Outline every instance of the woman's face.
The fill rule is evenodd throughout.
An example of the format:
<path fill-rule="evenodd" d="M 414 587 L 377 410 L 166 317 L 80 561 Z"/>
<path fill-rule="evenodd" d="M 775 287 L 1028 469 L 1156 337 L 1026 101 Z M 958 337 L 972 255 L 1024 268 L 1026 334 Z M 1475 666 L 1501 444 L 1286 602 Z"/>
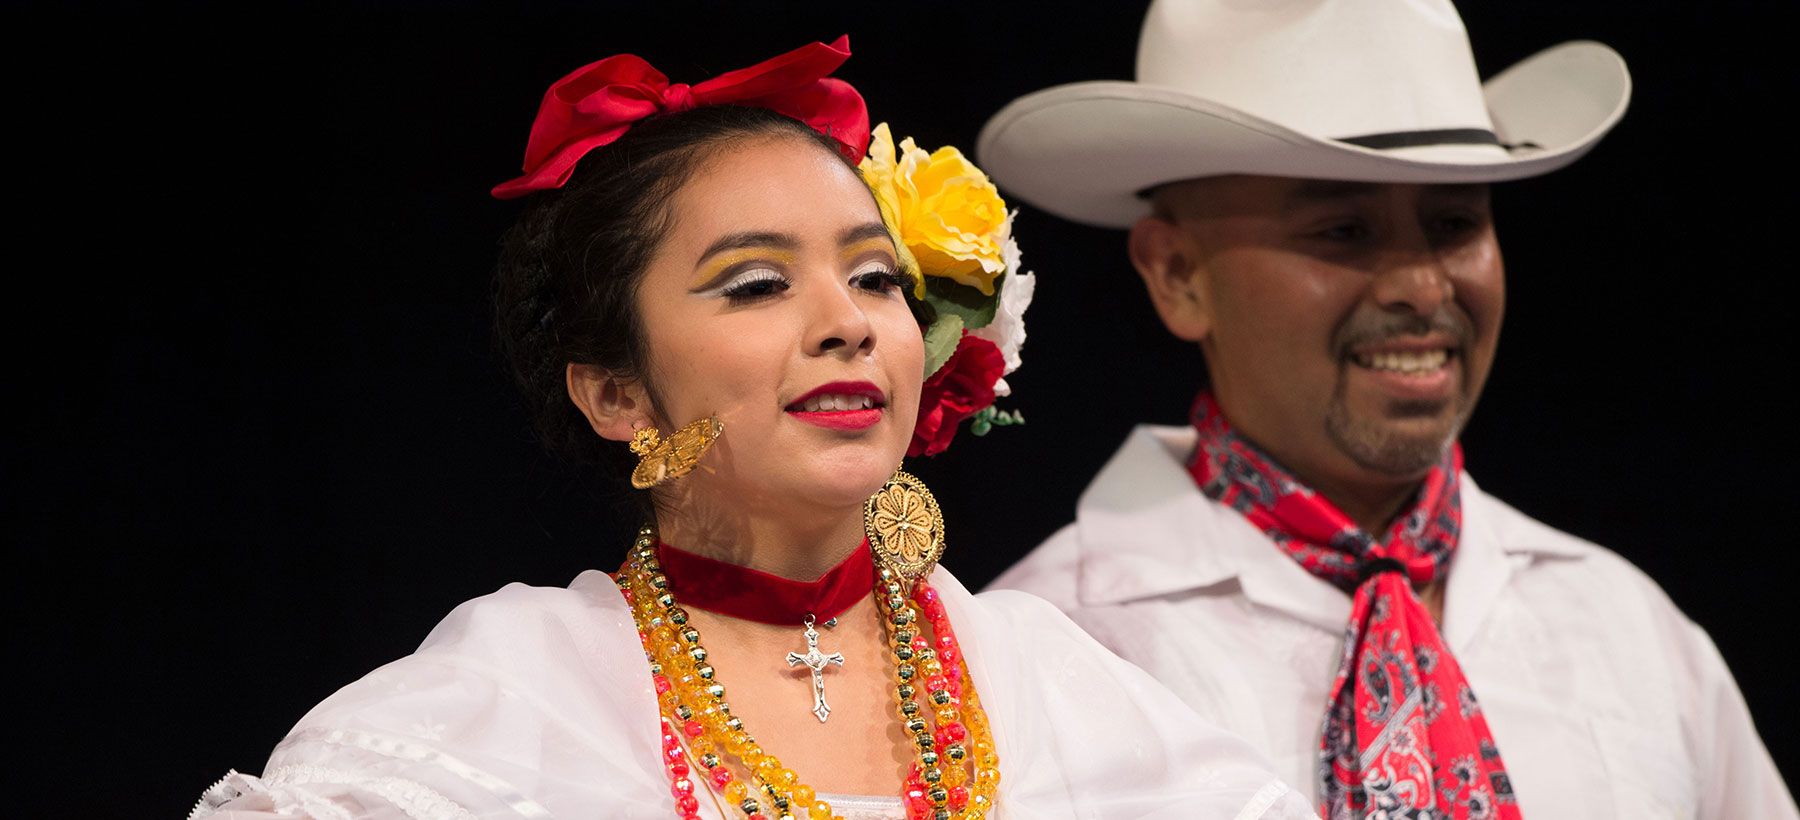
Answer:
<path fill-rule="evenodd" d="M 853 169 L 820 147 L 790 136 L 746 139 L 711 156 L 671 200 L 671 227 L 649 264 L 637 296 L 647 347 L 648 379 L 656 388 L 654 414 L 665 431 L 717 413 L 725 432 L 682 487 L 690 498 L 732 499 L 734 503 L 759 503 L 771 499 L 831 506 L 861 502 L 892 474 L 907 449 L 915 422 L 923 372 L 922 334 L 902 295 L 908 284 L 872 196 Z"/>

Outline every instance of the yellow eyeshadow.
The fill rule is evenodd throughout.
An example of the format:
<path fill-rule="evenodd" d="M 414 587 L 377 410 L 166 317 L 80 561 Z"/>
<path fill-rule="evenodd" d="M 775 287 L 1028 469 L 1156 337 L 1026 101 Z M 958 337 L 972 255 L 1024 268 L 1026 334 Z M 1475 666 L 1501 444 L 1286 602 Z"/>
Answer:
<path fill-rule="evenodd" d="M 881 237 L 871 237 L 845 247 L 841 252 L 841 257 L 848 259 L 872 251 L 884 251 L 892 254 L 894 245 L 891 240 Z"/>
<path fill-rule="evenodd" d="M 712 282 L 729 269 L 742 263 L 750 261 L 766 261 L 781 265 L 791 265 L 794 260 L 794 254 L 788 251 L 771 248 L 746 248 L 716 254 L 708 259 L 702 267 L 692 286 L 697 289 L 703 287 Z"/>

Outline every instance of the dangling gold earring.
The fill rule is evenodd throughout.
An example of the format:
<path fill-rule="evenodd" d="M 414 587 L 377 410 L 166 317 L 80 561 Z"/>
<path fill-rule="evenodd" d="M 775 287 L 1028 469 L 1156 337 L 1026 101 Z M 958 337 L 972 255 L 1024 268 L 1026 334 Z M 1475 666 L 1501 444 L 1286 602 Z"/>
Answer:
<path fill-rule="evenodd" d="M 928 575 L 944 552 L 944 524 L 939 505 L 923 482 L 906 472 L 898 470 L 865 504 L 865 532 L 878 563 L 911 583 Z"/>
<path fill-rule="evenodd" d="M 664 439 L 653 426 L 636 431 L 630 444 L 630 451 L 641 457 L 631 476 L 633 488 L 646 489 L 683 476 L 692 471 L 701 457 L 723 432 L 723 423 L 714 415 L 690 423 L 672 432 Z"/>

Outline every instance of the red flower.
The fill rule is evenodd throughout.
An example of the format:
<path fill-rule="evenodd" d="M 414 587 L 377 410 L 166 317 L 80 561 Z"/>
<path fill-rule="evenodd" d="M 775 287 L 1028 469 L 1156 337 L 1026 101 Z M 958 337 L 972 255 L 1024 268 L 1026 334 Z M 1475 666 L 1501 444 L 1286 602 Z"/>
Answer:
<path fill-rule="evenodd" d="M 1004 373 L 1005 357 L 991 341 L 964 334 L 950 359 L 924 382 L 921 394 L 918 418 L 907 456 L 935 455 L 948 447 L 962 421 L 995 401 L 994 385 Z"/>

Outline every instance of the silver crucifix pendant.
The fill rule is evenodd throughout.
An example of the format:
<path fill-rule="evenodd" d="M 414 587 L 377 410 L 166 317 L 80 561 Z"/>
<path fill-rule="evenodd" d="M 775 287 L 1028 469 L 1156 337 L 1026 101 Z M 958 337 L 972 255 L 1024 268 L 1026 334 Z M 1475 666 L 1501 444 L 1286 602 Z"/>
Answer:
<path fill-rule="evenodd" d="M 845 659 L 841 653 L 823 654 L 817 647 L 819 635 L 814 628 L 814 617 L 810 614 L 805 617 L 805 637 L 809 648 L 804 655 L 790 652 L 787 656 L 787 661 L 790 667 L 804 665 L 810 670 L 813 687 L 814 703 L 813 712 L 821 723 L 825 722 L 830 712 L 830 708 L 825 699 L 823 678 L 822 673 L 827 664 L 843 665 Z"/>

